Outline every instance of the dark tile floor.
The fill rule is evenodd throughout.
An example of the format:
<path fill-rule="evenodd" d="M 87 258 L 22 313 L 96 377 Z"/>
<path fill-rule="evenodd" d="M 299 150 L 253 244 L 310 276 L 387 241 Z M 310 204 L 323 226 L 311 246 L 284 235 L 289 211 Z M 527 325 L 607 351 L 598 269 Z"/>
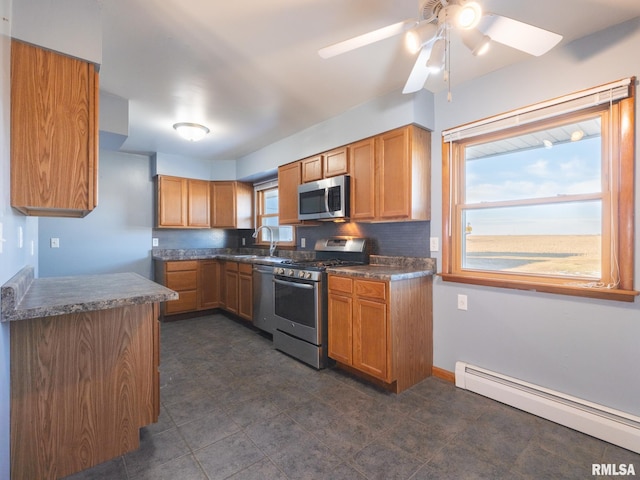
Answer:
<path fill-rule="evenodd" d="M 453 479 L 528 480 L 605 478 L 591 475 L 592 463 L 634 464 L 636 475 L 640 475 L 639 455 L 466 391 L 432 377 L 399 395 L 388 394 L 333 369 L 317 371 L 272 349 L 270 340 L 239 322 L 220 314 L 161 324 L 161 414 L 159 422 L 141 430 L 141 447 L 135 452 L 72 476 L 67 479 L 193 480 L 220 479 L 350 479 Z"/>

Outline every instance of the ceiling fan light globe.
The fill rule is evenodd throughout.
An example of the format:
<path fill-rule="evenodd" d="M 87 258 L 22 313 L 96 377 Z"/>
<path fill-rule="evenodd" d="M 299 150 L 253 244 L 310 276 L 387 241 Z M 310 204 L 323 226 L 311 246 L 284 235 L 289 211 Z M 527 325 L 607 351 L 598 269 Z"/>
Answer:
<path fill-rule="evenodd" d="M 491 39 L 488 35 L 486 35 L 481 32 L 476 28 L 462 32 L 462 39 L 465 46 L 471 51 L 474 56 L 480 56 L 485 54 L 489 50 Z"/>
<path fill-rule="evenodd" d="M 479 24 L 482 16 L 482 10 L 479 4 L 473 0 L 469 2 L 466 2 L 460 6 L 459 10 L 456 12 L 455 21 L 456 26 L 462 29 L 466 30 L 474 28 Z"/>
<path fill-rule="evenodd" d="M 438 38 L 434 44 L 430 55 L 428 60 L 426 64 L 427 68 L 430 73 L 437 73 L 441 71 L 444 67 L 446 44 L 444 38 Z"/>
<path fill-rule="evenodd" d="M 408 31 L 405 36 L 405 45 L 408 51 L 412 54 L 418 53 L 424 45 L 434 38 L 437 32 L 437 26 L 431 23 L 425 23 L 427 24 L 418 25 L 414 28 Z"/>

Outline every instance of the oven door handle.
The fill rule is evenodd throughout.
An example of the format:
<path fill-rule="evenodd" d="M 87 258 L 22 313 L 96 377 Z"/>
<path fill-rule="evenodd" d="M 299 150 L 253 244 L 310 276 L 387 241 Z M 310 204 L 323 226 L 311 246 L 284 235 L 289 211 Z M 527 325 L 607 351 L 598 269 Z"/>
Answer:
<path fill-rule="evenodd" d="M 314 285 L 304 284 L 299 283 L 295 282 L 289 282 L 276 279 L 274 279 L 273 282 L 279 284 L 296 288 L 307 289 L 315 289 Z"/>

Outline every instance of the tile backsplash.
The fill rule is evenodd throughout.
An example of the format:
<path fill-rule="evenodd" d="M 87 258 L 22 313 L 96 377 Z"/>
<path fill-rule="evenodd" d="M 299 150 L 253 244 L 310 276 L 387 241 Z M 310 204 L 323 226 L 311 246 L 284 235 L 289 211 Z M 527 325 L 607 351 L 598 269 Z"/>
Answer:
<path fill-rule="evenodd" d="M 367 223 L 357 223 L 353 222 L 339 223 L 327 222 L 314 226 L 307 226 L 297 227 L 297 250 L 313 250 L 316 240 L 333 236 L 351 236 L 364 237 L 369 240 L 369 249 L 371 254 L 391 256 L 429 257 L 430 221 L 415 221 L 413 222 Z M 153 237 L 159 240 L 159 248 L 167 249 L 186 248 L 243 248 L 242 241 L 244 237 L 246 247 L 251 247 L 254 243 L 252 236 L 253 230 L 193 229 L 153 229 Z M 305 248 L 300 247 L 302 238 L 305 238 Z"/>

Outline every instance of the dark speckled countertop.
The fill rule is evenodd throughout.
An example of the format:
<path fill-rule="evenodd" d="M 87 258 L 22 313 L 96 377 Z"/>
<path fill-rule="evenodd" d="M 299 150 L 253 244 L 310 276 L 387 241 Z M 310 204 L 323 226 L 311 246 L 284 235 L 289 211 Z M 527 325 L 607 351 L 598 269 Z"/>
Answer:
<path fill-rule="evenodd" d="M 33 267 L 26 267 L 1 287 L 1 321 L 10 321 L 31 319 L 71 313 L 110 309 L 130 305 L 152 303 L 177 299 L 178 295 L 176 292 L 134 273 L 121 273 L 62 277 L 34 278 Z"/>
<path fill-rule="evenodd" d="M 369 264 L 346 267 L 335 267 L 327 268 L 327 273 L 382 280 L 392 281 L 403 280 L 420 277 L 433 275 L 436 271 L 436 264 L 435 259 L 429 258 L 407 257 L 389 257 L 385 256 L 371 255 Z"/>

